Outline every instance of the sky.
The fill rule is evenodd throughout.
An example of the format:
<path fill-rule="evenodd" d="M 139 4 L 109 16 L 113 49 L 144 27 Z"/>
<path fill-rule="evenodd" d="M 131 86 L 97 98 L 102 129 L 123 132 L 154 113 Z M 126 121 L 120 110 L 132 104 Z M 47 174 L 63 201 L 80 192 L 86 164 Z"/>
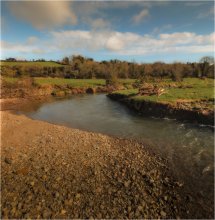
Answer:
<path fill-rule="evenodd" d="M 195 62 L 204 56 L 213 56 L 215 36 L 214 27 L 214 1 L 133 1 L 128 1 L 1 1 L 1 59 L 12 57 L 19 59 L 36 59 L 43 58 L 49 60 L 61 60 L 64 56 L 80 55 L 92 58 L 98 61 L 114 59 L 139 62 L 144 63 L 160 61 L 169 63 L 178 61 L 183 62 Z"/>

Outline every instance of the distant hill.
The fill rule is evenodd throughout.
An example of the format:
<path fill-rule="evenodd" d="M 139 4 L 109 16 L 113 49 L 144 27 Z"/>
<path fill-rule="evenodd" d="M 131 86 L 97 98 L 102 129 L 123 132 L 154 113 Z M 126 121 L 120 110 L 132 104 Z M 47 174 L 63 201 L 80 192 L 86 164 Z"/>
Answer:
<path fill-rule="evenodd" d="M 65 66 L 65 65 L 52 61 L 39 62 L 35 61 L 1 61 L 1 66 L 11 66 L 9 67 L 16 66 L 23 66 L 28 67 L 32 66 L 47 67 L 56 67 Z"/>

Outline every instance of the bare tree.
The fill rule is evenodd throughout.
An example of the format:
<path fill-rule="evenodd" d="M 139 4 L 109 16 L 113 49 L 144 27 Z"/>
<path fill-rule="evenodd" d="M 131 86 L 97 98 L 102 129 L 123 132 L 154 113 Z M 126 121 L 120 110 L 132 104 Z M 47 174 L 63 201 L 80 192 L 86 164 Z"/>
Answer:
<path fill-rule="evenodd" d="M 210 71 L 210 66 L 214 65 L 214 57 L 210 56 L 205 56 L 201 58 L 199 62 L 200 63 L 201 77 L 205 77 L 208 76 L 208 75 Z"/>

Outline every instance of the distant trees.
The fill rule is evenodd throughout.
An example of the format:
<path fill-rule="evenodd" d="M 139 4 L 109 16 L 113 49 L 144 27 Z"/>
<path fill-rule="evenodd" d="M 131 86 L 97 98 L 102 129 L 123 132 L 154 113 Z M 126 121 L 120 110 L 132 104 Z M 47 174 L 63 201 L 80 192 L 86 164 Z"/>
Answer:
<path fill-rule="evenodd" d="M 213 57 L 204 57 L 197 63 L 179 63 L 167 64 L 163 62 L 156 62 L 151 64 L 147 63 L 139 64 L 135 62 L 129 62 L 117 60 L 103 61 L 99 62 L 92 60 L 94 59 L 84 57 L 80 55 L 75 55 L 77 56 L 65 57 L 59 62 L 64 65 L 60 66 L 43 66 L 35 64 L 31 65 L 26 65 L 6 66 L 1 70 L 2 75 L 14 76 L 16 77 L 26 75 L 37 77 L 42 76 L 72 78 L 101 78 L 106 79 L 111 82 L 117 81 L 117 78 L 126 78 L 141 79 L 142 81 L 146 81 L 150 79 L 171 78 L 176 81 L 181 81 L 185 77 L 207 77 L 214 78 L 214 61 Z M 15 58 L 8 58 L 7 60 L 13 61 Z M 38 60 L 39 61 L 45 61 L 42 59 Z"/>
<path fill-rule="evenodd" d="M 201 77 L 207 77 L 207 76 L 212 74 L 212 72 L 214 69 L 214 58 L 210 56 L 204 56 L 206 57 L 202 57 L 199 62 L 199 65 L 201 73 Z"/>
<path fill-rule="evenodd" d="M 11 57 L 6 59 L 5 60 L 5 61 L 12 62 L 16 61 L 16 59 Z"/>
<path fill-rule="evenodd" d="M 180 63 L 174 63 L 172 66 L 172 73 L 171 77 L 173 81 L 175 81 L 179 82 L 183 80 L 184 68 L 184 66 Z"/>
<path fill-rule="evenodd" d="M 107 72 L 108 72 L 106 80 L 106 85 L 111 85 L 116 86 L 118 82 L 118 73 L 120 69 L 118 68 L 121 67 L 117 64 L 119 64 L 117 60 L 112 61 L 114 60 L 112 60 L 107 67 Z"/>
<path fill-rule="evenodd" d="M 69 65 L 69 57 L 64 57 L 62 61 L 63 64 L 68 65 Z"/>

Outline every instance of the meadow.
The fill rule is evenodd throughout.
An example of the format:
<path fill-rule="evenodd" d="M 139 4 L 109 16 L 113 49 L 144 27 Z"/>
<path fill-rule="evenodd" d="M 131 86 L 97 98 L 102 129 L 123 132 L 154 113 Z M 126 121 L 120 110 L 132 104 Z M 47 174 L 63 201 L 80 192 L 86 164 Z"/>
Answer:
<path fill-rule="evenodd" d="M 70 79 L 60 78 L 42 77 L 34 77 L 34 82 L 38 85 L 42 86 L 43 85 L 60 85 L 58 86 L 68 85 L 75 88 L 91 87 L 104 86 L 106 85 L 106 80 L 104 79 Z M 135 82 L 135 79 L 118 79 L 119 83 L 125 85 L 130 85 Z M 19 78 L 7 77 L 3 77 L 3 78 L 6 82 L 14 84 L 15 83 L 19 80 L 21 79 Z"/>
<path fill-rule="evenodd" d="M 168 79 L 160 82 L 156 83 L 157 85 L 165 88 L 165 93 L 159 96 L 155 95 L 148 96 L 144 96 L 138 95 L 139 91 L 138 89 L 122 90 L 113 93 L 120 94 L 130 97 L 135 100 L 142 101 L 144 100 L 156 102 L 171 103 L 173 104 L 179 101 L 182 102 L 196 101 L 207 100 L 213 100 L 214 98 L 214 80 L 212 79 L 206 79 L 190 78 L 186 78 L 181 82 L 174 82 Z"/>

